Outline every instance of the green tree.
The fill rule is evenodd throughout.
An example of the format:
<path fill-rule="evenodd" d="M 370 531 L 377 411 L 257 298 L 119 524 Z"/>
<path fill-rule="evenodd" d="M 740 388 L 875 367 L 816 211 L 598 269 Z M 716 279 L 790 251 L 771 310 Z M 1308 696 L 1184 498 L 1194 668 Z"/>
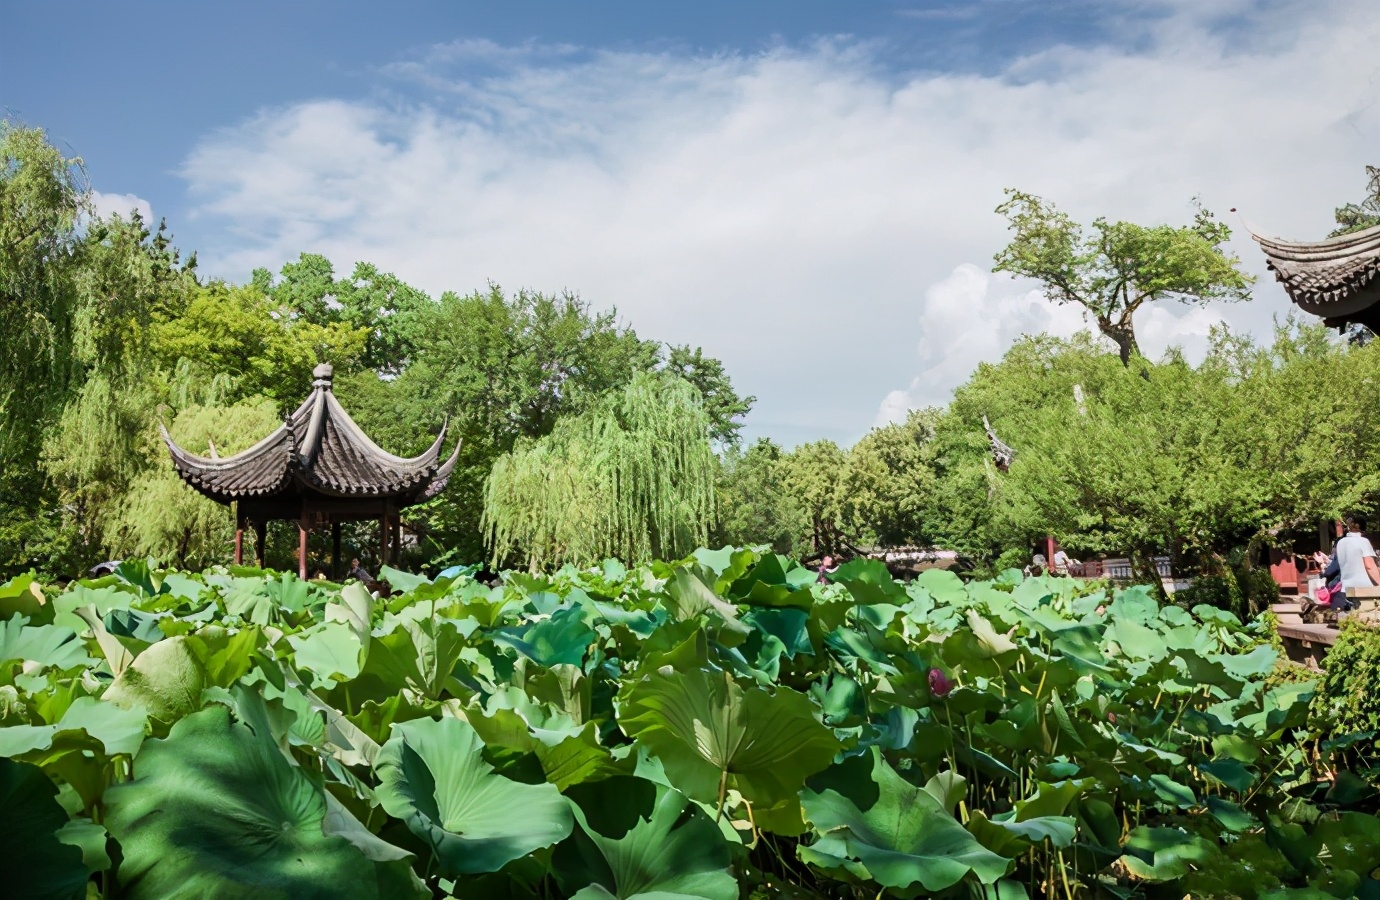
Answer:
<path fill-rule="evenodd" d="M 68 385 L 71 332 L 78 305 L 74 276 L 80 238 L 77 229 L 78 217 L 86 207 L 88 190 L 80 158 L 66 158 L 48 142 L 44 132 L 0 119 L 0 329 L 7 336 L 0 348 L 0 470 L 32 462 L 38 453 L 39 436 L 63 398 Z"/>
<path fill-rule="evenodd" d="M 709 445 L 709 420 L 697 391 L 682 379 L 646 372 L 636 375 L 624 391 L 608 395 L 585 412 L 561 419 L 549 435 L 519 444 L 495 462 L 484 493 L 484 526 L 493 546 L 494 563 L 521 553 L 533 571 L 569 562 L 587 564 L 609 556 L 638 561 L 682 556 L 706 543 L 714 515 L 715 460 Z"/>
<path fill-rule="evenodd" d="M 1334 213 L 1337 226 L 1329 235 L 1333 237 L 1364 230 L 1380 224 L 1380 167 L 1366 166 L 1367 182 L 1367 196 L 1359 203 L 1349 203 L 1337 208 Z"/>
<path fill-rule="evenodd" d="M 234 532 L 234 512 L 202 496 L 187 486 L 167 463 L 166 451 L 161 442 L 150 449 L 146 468 L 132 480 L 103 523 L 103 538 L 116 556 L 152 556 L 167 565 L 195 569 L 228 559 Z M 170 425 L 171 436 L 181 445 L 207 455 L 230 455 L 249 448 L 281 423 L 275 403 L 263 397 L 223 407 L 194 405 L 183 408 Z"/>
<path fill-rule="evenodd" d="M 756 400 L 754 396 L 741 397 L 736 393 L 721 361 L 704 355 L 702 348 L 681 345 L 670 347 L 663 368 L 665 372 L 686 380 L 700 392 L 705 410 L 711 420 L 711 438 L 723 447 L 734 446 L 739 442 L 740 419 L 748 413 Z"/>
<path fill-rule="evenodd" d="M 72 330 L 71 354 L 77 389 L 44 441 L 44 467 L 78 527 L 83 543 L 94 553 L 101 545 L 101 530 L 113 504 L 146 465 L 154 434 L 154 414 L 161 397 L 159 372 L 151 344 L 151 334 L 157 322 L 179 314 L 194 283 L 194 259 L 184 263 L 162 226 L 152 233 L 136 212 L 128 219 L 117 216 L 91 222 L 80 248 L 81 268 L 76 279 L 79 303 Z"/>
<path fill-rule="evenodd" d="M 847 454 L 832 441 L 822 440 L 801 445 L 790 452 L 784 460 L 786 488 L 803 508 L 806 528 L 797 545 L 797 552 L 804 558 L 837 552 L 850 545 L 856 545 L 857 537 L 844 534 L 842 481 L 847 465 Z"/>
<path fill-rule="evenodd" d="M 935 486 L 933 459 L 935 428 L 940 412 L 936 409 L 913 410 L 904 422 L 891 424 L 873 429 L 848 451 L 847 464 L 842 477 L 841 489 L 844 530 L 863 541 L 891 547 L 928 544 L 931 540 L 924 520 Z"/>
<path fill-rule="evenodd" d="M 788 554 L 795 551 L 797 543 L 808 531 L 806 516 L 794 493 L 787 488 L 784 455 L 779 445 L 767 438 L 759 438 L 745 450 L 729 445 L 720 463 L 716 492 L 719 519 L 714 538 L 714 545 L 751 546 L 767 543 L 777 553 Z"/>
<path fill-rule="evenodd" d="M 1117 345 L 1123 364 L 1129 366 L 1131 355 L 1139 353 L 1133 326 L 1133 315 L 1145 303 L 1168 299 L 1190 302 L 1247 300 L 1253 278 L 1239 270 L 1239 259 L 1221 247 L 1230 237 L 1230 229 L 1199 206 L 1191 226 L 1145 226 L 1096 218 L 1089 234 L 1066 214 L 1036 195 L 1008 188 L 1005 201 L 995 210 L 1006 218 L 1015 237 L 996 255 L 994 269 L 1039 280 L 1047 298 L 1057 303 L 1076 303 L 1092 315 L 1100 332 Z"/>
<path fill-rule="evenodd" d="M 80 241 L 78 219 L 87 206 L 88 187 L 80 158 L 68 158 L 50 144 L 43 130 L 28 128 L 9 120 L 0 120 L 0 331 L 6 338 L 0 342 L 0 574 L 30 565 L 69 542 L 67 525 L 39 462 L 44 434 L 58 418 L 72 385 L 72 331 L 79 306 L 76 279 Z"/>
<path fill-rule="evenodd" d="M 339 322 L 320 323 L 307 318 L 286 314 L 281 302 L 254 284 L 234 286 L 219 281 L 194 288 L 182 314 L 158 320 L 151 335 L 152 349 L 159 366 L 168 371 L 184 360 L 197 369 L 204 381 L 221 374 L 233 380 L 235 397 L 270 396 L 284 410 L 295 407 L 310 389 L 311 371 L 319 362 L 330 362 L 343 374 L 358 368 L 367 343 L 367 330 Z"/>
<path fill-rule="evenodd" d="M 524 439 L 536 439 L 550 432 L 560 418 L 587 410 L 604 395 L 621 390 L 637 373 L 655 367 L 659 347 L 618 324 L 614 313 L 597 313 L 574 295 L 549 296 L 528 291 L 509 296 L 496 286 L 484 293 L 461 296 L 453 293 L 407 307 L 406 312 L 384 317 L 389 324 L 375 327 L 375 347 L 406 347 L 394 361 L 402 367 L 395 378 L 388 367 L 337 380 L 337 394 L 363 427 L 386 449 L 403 455 L 422 451 L 432 440 L 444 416 L 462 448 L 447 492 L 429 503 L 409 510 L 409 522 L 429 557 L 472 561 L 484 557 L 485 547 L 479 523 L 483 513 L 483 487 L 496 459 Z"/>

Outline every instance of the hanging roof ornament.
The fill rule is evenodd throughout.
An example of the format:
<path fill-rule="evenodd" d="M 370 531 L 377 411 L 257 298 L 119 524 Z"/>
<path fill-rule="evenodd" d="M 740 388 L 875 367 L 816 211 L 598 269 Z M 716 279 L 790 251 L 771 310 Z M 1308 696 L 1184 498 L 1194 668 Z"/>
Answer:
<path fill-rule="evenodd" d="M 1014 460 L 1015 450 L 1000 440 L 989 422 L 988 417 L 984 414 L 981 418 L 989 441 L 994 462 L 1000 471 L 1007 472 Z"/>

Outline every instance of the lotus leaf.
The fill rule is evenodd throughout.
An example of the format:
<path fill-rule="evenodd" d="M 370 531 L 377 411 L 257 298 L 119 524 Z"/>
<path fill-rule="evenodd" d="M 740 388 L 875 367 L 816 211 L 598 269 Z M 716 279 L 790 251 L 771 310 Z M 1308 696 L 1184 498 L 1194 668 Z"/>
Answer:
<path fill-rule="evenodd" d="M 865 755 L 848 760 L 811 779 L 801 798 L 807 818 L 821 839 L 816 845 L 799 849 L 802 860 L 826 868 L 842 868 L 891 888 L 908 889 L 917 884 L 929 892 L 946 890 L 971 874 L 982 884 L 993 884 L 1007 873 L 1012 861 L 983 847 L 930 793 L 905 781 L 885 762 L 875 748 Z"/>
<path fill-rule="evenodd" d="M 159 898 L 382 898 L 427 896 L 403 855 L 394 848 L 373 855 L 363 852 L 328 819 L 328 800 L 322 788 L 285 758 L 270 736 L 232 719 L 227 707 L 214 705 L 179 720 L 166 739 L 151 741 L 141 752 L 136 780 L 107 790 L 107 827 L 119 843 L 124 857 L 117 873 L 122 894 L 135 900 Z"/>
<path fill-rule="evenodd" d="M 439 871 L 448 876 L 496 871 L 506 863 L 559 841 L 572 831 L 571 811 L 554 784 L 523 784 L 498 775 L 482 757 L 483 742 L 472 726 L 458 719 L 446 717 L 439 720 L 419 719 L 397 725 L 376 758 L 375 767 L 380 783 L 377 794 L 386 812 L 399 819 L 434 852 Z"/>
<path fill-rule="evenodd" d="M 737 880 L 730 874 L 728 846 L 715 823 L 683 795 L 673 789 L 638 777 L 620 776 L 600 782 L 575 786 L 566 795 L 578 826 L 570 838 L 558 846 L 551 859 L 561 888 L 578 896 L 632 900 L 636 898 L 735 900 L 739 895 Z"/>
<path fill-rule="evenodd" d="M 51 900 L 65 900 L 84 897 L 89 872 L 80 849 L 59 840 L 59 832 L 68 822 L 68 816 L 56 799 L 58 790 L 39 767 L 0 758 L 0 843 L 6 858 L 4 884 L 7 896 Z"/>
<path fill-rule="evenodd" d="M 655 671 L 625 690 L 618 708 L 618 722 L 624 733 L 642 743 L 661 760 L 673 785 L 693 798 L 704 801 L 722 800 L 726 788 L 734 788 L 751 802 L 770 806 L 794 794 L 806 778 L 828 765 L 841 745 L 830 731 L 817 720 L 815 708 L 807 696 L 784 687 L 773 690 L 740 687 L 728 673 L 699 669 L 688 671 Z"/>

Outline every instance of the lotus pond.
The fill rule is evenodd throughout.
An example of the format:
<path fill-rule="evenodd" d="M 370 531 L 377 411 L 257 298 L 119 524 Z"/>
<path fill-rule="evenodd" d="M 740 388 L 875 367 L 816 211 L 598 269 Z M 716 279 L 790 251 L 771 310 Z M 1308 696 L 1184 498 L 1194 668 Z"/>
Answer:
<path fill-rule="evenodd" d="M 509 572 L 492 588 L 457 568 L 434 580 L 385 569 L 394 596 L 247 568 L 175 573 L 128 561 L 113 576 L 56 587 L 26 575 L 0 586 L 0 807 L 8 896 L 170 898 L 684 898 L 1063 897 L 1380 897 L 1380 833 L 1366 754 L 1371 736 L 1325 737 L 1308 716 L 1314 683 L 1280 678 L 1268 623 L 1245 625 L 1218 609 L 1162 606 L 1140 587 L 1110 593 L 1065 579 L 1006 577 L 967 584 L 941 570 L 898 584 L 880 564 L 853 561 L 819 584 L 815 573 L 778 556 L 726 549 L 630 570 L 615 562 L 545 578 Z"/>

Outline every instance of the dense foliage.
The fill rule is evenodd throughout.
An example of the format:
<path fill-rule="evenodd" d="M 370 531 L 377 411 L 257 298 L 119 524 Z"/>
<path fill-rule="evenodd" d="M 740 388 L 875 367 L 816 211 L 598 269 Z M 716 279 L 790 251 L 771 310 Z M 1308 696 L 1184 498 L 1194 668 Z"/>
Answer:
<path fill-rule="evenodd" d="M 228 557 L 234 517 L 176 483 L 156 429 L 161 420 L 192 451 L 234 452 L 264 436 L 306 396 L 315 364 L 333 363 L 338 397 L 366 431 L 390 452 L 410 456 L 431 444 L 444 420 L 463 450 L 447 491 L 404 518 L 410 564 L 445 565 L 448 558 L 479 559 L 487 556 L 481 528 L 484 484 L 496 459 L 551 432 L 561 418 L 605 407 L 641 374 L 680 378 L 697 390 L 711 439 L 731 446 L 753 399 L 737 395 L 721 363 L 696 348 L 653 342 L 572 294 L 506 293 L 498 287 L 434 297 L 363 261 L 339 275 L 325 257 L 306 252 L 275 275 L 260 269 L 244 285 L 203 278 L 177 253 L 164 226 L 153 229 L 136 214 L 100 218 L 93 212 L 80 160 L 64 158 L 38 130 L 0 121 L 0 326 L 9 337 L 0 346 L 0 576 L 38 569 L 74 575 L 105 559 L 148 554 L 194 568 Z M 287 565 L 296 533 L 286 525 L 269 530 L 269 561 Z M 378 538 L 363 529 L 346 530 L 346 553 L 372 561 Z M 318 534 L 312 553 L 323 556 L 330 538 Z"/>
<path fill-rule="evenodd" d="M 850 562 L 825 582 L 779 555 L 725 549 L 630 570 L 615 562 L 540 578 L 511 572 L 492 588 L 457 568 L 430 579 L 389 570 L 394 596 L 251 569 L 175 572 L 126 561 L 113 576 L 56 588 L 23 575 L 0 588 L 0 786 L 10 885 L 43 897 L 423 897 L 492 898 L 985 897 L 1203 896 L 1254 898 L 1374 895 L 1380 825 L 1353 738 L 1320 742 L 1307 723 L 1312 683 L 1274 680 L 1277 655 L 1264 632 L 1212 607 L 1161 606 L 1141 587 L 1109 594 L 1065 580 L 1004 577 L 968 584 L 938 569 L 898 584 L 877 563 Z"/>
<path fill-rule="evenodd" d="M 1261 597 L 1254 587 L 1265 548 L 1316 532 L 1319 521 L 1353 511 L 1374 512 L 1380 491 L 1380 439 L 1369 385 L 1380 383 L 1380 347 L 1339 341 L 1319 327 L 1285 321 L 1268 342 L 1258 343 L 1223 329 L 1215 330 L 1205 359 L 1195 367 L 1175 353 L 1128 370 L 1093 337 L 1030 337 L 1017 342 L 999 363 L 981 364 L 946 409 L 913 411 L 907 421 L 874 429 L 849 451 L 823 441 L 787 452 L 765 443 L 726 459 L 719 490 L 724 510 L 719 538 L 731 542 L 766 541 L 807 555 L 879 544 L 936 545 L 960 551 L 981 566 L 1028 563 L 1034 544 L 1050 533 L 1080 558 L 1130 555 L 1145 573 L 1153 556 L 1171 555 L 1176 570 L 1232 580 L 1223 593 L 1258 611 Z M 984 415 L 1017 455 L 1008 473 L 997 470 L 982 424 Z"/>

